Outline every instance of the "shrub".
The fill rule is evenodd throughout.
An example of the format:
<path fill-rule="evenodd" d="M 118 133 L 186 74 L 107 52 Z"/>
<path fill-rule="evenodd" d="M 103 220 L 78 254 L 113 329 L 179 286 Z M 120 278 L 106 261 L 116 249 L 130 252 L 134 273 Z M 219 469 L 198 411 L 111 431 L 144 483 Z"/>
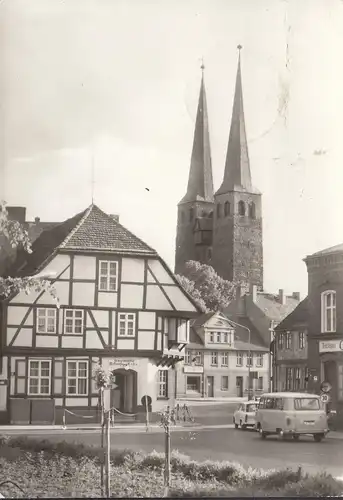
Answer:
<path fill-rule="evenodd" d="M 308 476 L 300 480 L 299 482 L 285 485 L 280 492 L 284 496 L 299 496 L 303 497 L 308 496 L 322 497 L 325 496 L 343 496 L 343 483 L 326 473 L 322 473 L 312 476 Z"/>

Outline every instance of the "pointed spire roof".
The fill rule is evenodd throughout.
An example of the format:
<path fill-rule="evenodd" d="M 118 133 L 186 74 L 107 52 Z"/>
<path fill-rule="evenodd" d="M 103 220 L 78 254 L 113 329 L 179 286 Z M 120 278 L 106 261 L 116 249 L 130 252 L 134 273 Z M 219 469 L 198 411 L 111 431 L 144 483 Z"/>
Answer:
<path fill-rule="evenodd" d="M 204 78 L 204 64 L 201 65 L 202 76 L 195 128 L 192 153 L 187 192 L 180 203 L 199 201 L 214 202 L 214 195 L 212 167 L 210 141 L 206 94 Z"/>
<path fill-rule="evenodd" d="M 230 132 L 226 158 L 225 168 L 223 181 L 221 186 L 218 190 L 216 194 L 222 194 L 231 191 L 237 191 L 258 192 L 252 185 L 246 132 L 245 123 L 243 101 L 241 70 L 241 62 L 240 53 L 242 46 L 238 44 L 239 55 L 234 98 Z"/>

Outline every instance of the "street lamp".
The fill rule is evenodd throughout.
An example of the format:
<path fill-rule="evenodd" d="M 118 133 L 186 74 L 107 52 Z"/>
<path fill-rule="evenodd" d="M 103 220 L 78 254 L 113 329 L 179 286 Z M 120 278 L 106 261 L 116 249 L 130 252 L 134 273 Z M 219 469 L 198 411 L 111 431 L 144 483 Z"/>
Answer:
<path fill-rule="evenodd" d="M 234 321 L 229 318 L 228 318 L 230 322 L 231 323 L 236 326 L 240 327 L 248 331 L 249 336 L 248 339 L 248 346 L 249 344 L 248 353 L 248 361 L 249 359 L 248 366 L 248 400 L 252 399 L 251 398 L 251 330 L 247 327 Z"/>

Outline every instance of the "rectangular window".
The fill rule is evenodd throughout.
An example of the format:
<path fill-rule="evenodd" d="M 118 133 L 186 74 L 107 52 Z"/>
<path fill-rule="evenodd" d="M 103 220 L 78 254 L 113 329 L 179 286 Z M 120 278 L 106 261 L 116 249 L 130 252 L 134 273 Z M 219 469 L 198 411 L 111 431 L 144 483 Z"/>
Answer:
<path fill-rule="evenodd" d="M 258 353 L 257 355 L 256 366 L 259 367 L 263 367 L 263 355 L 262 353 Z"/>
<path fill-rule="evenodd" d="M 229 381 L 228 376 L 222 376 L 221 379 L 221 390 L 224 391 L 228 391 L 229 387 Z"/>
<path fill-rule="evenodd" d="M 215 352 L 211 352 L 211 365 L 214 366 L 218 366 L 218 353 L 214 351 Z"/>
<path fill-rule="evenodd" d="M 327 291 L 321 294 L 321 298 L 322 304 L 322 333 L 331 332 L 336 332 L 336 291 Z"/>
<path fill-rule="evenodd" d="M 42 334 L 55 334 L 57 330 L 56 324 L 57 322 L 57 310 L 54 308 L 38 308 L 36 312 L 37 333 Z"/>
<path fill-rule="evenodd" d="M 305 333 L 303 332 L 299 332 L 299 349 L 304 349 L 305 347 Z"/>
<path fill-rule="evenodd" d="M 239 366 L 243 366 L 243 353 L 241 352 L 237 352 L 236 357 L 236 365 Z"/>
<path fill-rule="evenodd" d="M 187 383 L 186 381 L 187 387 L 187 391 L 191 392 L 195 392 L 200 393 L 201 389 L 200 390 L 201 384 L 200 385 L 201 380 L 200 377 L 196 376 L 187 376 Z"/>
<path fill-rule="evenodd" d="M 127 337 L 131 338 L 135 336 L 135 314 L 133 313 L 119 313 L 119 337 Z"/>
<path fill-rule="evenodd" d="M 67 361 L 67 395 L 88 395 L 88 361 L 80 360 Z"/>
<path fill-rule="evenodd" d="M 219 331 L 216 335 L 216 341 L 217 343 L 221 343 L 221 334 Z"/>
<path fill-rule="evenodd" d="M 228 341 L 228 333 L 226 332 L 223 334 L 224 338 L 224 343 L 226 343 L 227 345 Z"/>
<path fill-rule="evenodd" d="M 167 398 L 168 392 L 168 387 L 167 389 L 168 381 L 168 371 L 166 370 L 159 370 L 158 373 L 158 397 L 161 398 Z"/>
<path fill-rule="evenodd" d="M 200 366 L 203 364 L 202 361 L 202 352 L 200 351 L 196 351 L 194 354 L 195 361 L 195 365 Z"/>
<path fill-rule="evenodd" d="M 64 333 L 68 334 L 83 335 L 83 319 L 84 315 L 83 310 L 75 309 L 65 309 L 65 318 Z"/>
<path fill-rule="evenodd" d="M 251 353 L 249 354 L 248 352 L 247 357 L 247 366 L 253 366 L 253 353 Z"/>
<path fill-rule="evenodd" d="M 187 350 L 186 352 L 185 359 L 185 363 L 188 365 L 192 364 L 191 363 L 192 356 L 192 352 Z"/>
<path fill-rule="evenodd" d="M 177 332 L 178 330 L 178 335 L 177 339 L 179 343 L 187 343 L 188 341 L 188 327 L 189 323 L 187 320 L 181 319 L 178 321 L 178 325 Z"/>
<path fill-rule="evenodd" d="M 28 395 L 50 395 L 51 387 L 51 360 L 29 360 L 29 366 L 28 389 Z"/>
<path fill-rule="evenodd" d="M 114 261 L 105 261 L 101 260 L 103 261 L 99 261 L 99 291 L 108 291 L 113 292 L 117 291 L 117 286 L 118 266 L 118 262 Z"/>
<path fill-rule="evenodd" d="M 308 397 L 310 398 L 296 398 L 294 401 L 294 409 L 297 410 L 307 410 L 305 411 L 314 410 L 319 410 L 320 408 L 319 398 L 312 398 Z"/>
<path fill-rule="evenodd" d="M 214 343 L 214 334 L 212 331 L 209 335 L 209 342 Z"/>
<path fill-rule="evenodd" d="M 286 349 L 291 349 L 292 347 L 292 332 L 287 332 L 286 335 Z"/>
<path fill-rule="evenodd" d="M 294 386 L 294 390 L 297 391 L 299 391 L 301 386 L 301 369 L 297 367 L 298 368 L 295 368 Z"/>
<path fill-rule="evenodd" d="M 293 378 L 293 371 L 291 367 L 286 367 L 286 389 L 287 391 L 291 391 L 292 390 Z"/>
<path fill-rule="evenodd" d="M 278 345 L 278 349 L 283 349 L 284 344 L 283 340 L 284 338 L 284 334 L 282 333 L 278 333 L 278 337 L 277 339 Z"/>
<path fill-rule="evenodd" d="M 221 353 L 221 365 L 227 367 L 228 365 L 228 352 L 225 352 Z"/>
<path fill-rule="evenodd" d="M 263 377 L 259 377 L 258 379 L 257 388 L 259 390 L 263 390 Z"/>

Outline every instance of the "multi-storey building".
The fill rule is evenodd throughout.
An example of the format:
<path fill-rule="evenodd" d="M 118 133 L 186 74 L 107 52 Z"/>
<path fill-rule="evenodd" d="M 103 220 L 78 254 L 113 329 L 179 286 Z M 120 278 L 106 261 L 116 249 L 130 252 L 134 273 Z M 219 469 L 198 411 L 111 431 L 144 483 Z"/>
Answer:
<path fill-rule="evenodd" d="M 178 205 L 175 270 L 181 275 L 186 261 L 194 260 L 211 265 L 222 278 L 239 283 L 249 283 L 257 285 L 259 289 L 263 288 L 262 208 L 261 203 L 261 193 L 252 185 L 243 103 L 243 96 L 241 72 L 241 61 L 239 56 L 231 124 L 223 180 L 218 190 L 214 193 L 208 116 L 204 77 L 202 77 L 195 129 L 187 192 Z"/>
<path fill-rule="evenodd" d="M 268 386 L 269 364 L 268 348 L 263 342 L 255 328 L 249 321 L 245 321 L 240 327 L 233 323 L 222 313 L 207 313 L 192 321 L 191 327 L 190 342 L 187 346 L 184 366 L 179 365 L 177 371 L 177 394 L 179 398 L 204 397 L 208 398 L 215 397 L 239 397 L 248 396 L 249 382 L 249 372 L 250 374 L 250 388 L 254 394 L 261 394 Z"/>
<path fill-rule="evenodd" d="M 63 411 L 67 409 L 79 415 L 96 415 L 98 408 L 98 392 L 93 379 L 93 367 L 100 363 L 112 376 L 112 387 L 105 391 L 105 408 L 116 407 L 121 411 L 135 414 L 144 411 L 144 401 L 150 402 L 150 409 L 155 412 L 175 397 L 175 364 L 184 357 L 182 351 L 189 339 L 189 320 L 199 314 L 196 304 L 181 287 L 168 267 L 155 251 L 125 228 L 116 220 L 92 204 L 89 208 L 64 222 L 42 232 L 34 242 L 31 254 L 19 255 L 7 273 L 13 276 L 30 276 L 40 273 L 50 276 L 59 300 L 59 306 L 47 291 L 18 292 L 1 303 L 0 397 L 0 413 L 2 422 L 23 423 L 61 422 Z"/>

